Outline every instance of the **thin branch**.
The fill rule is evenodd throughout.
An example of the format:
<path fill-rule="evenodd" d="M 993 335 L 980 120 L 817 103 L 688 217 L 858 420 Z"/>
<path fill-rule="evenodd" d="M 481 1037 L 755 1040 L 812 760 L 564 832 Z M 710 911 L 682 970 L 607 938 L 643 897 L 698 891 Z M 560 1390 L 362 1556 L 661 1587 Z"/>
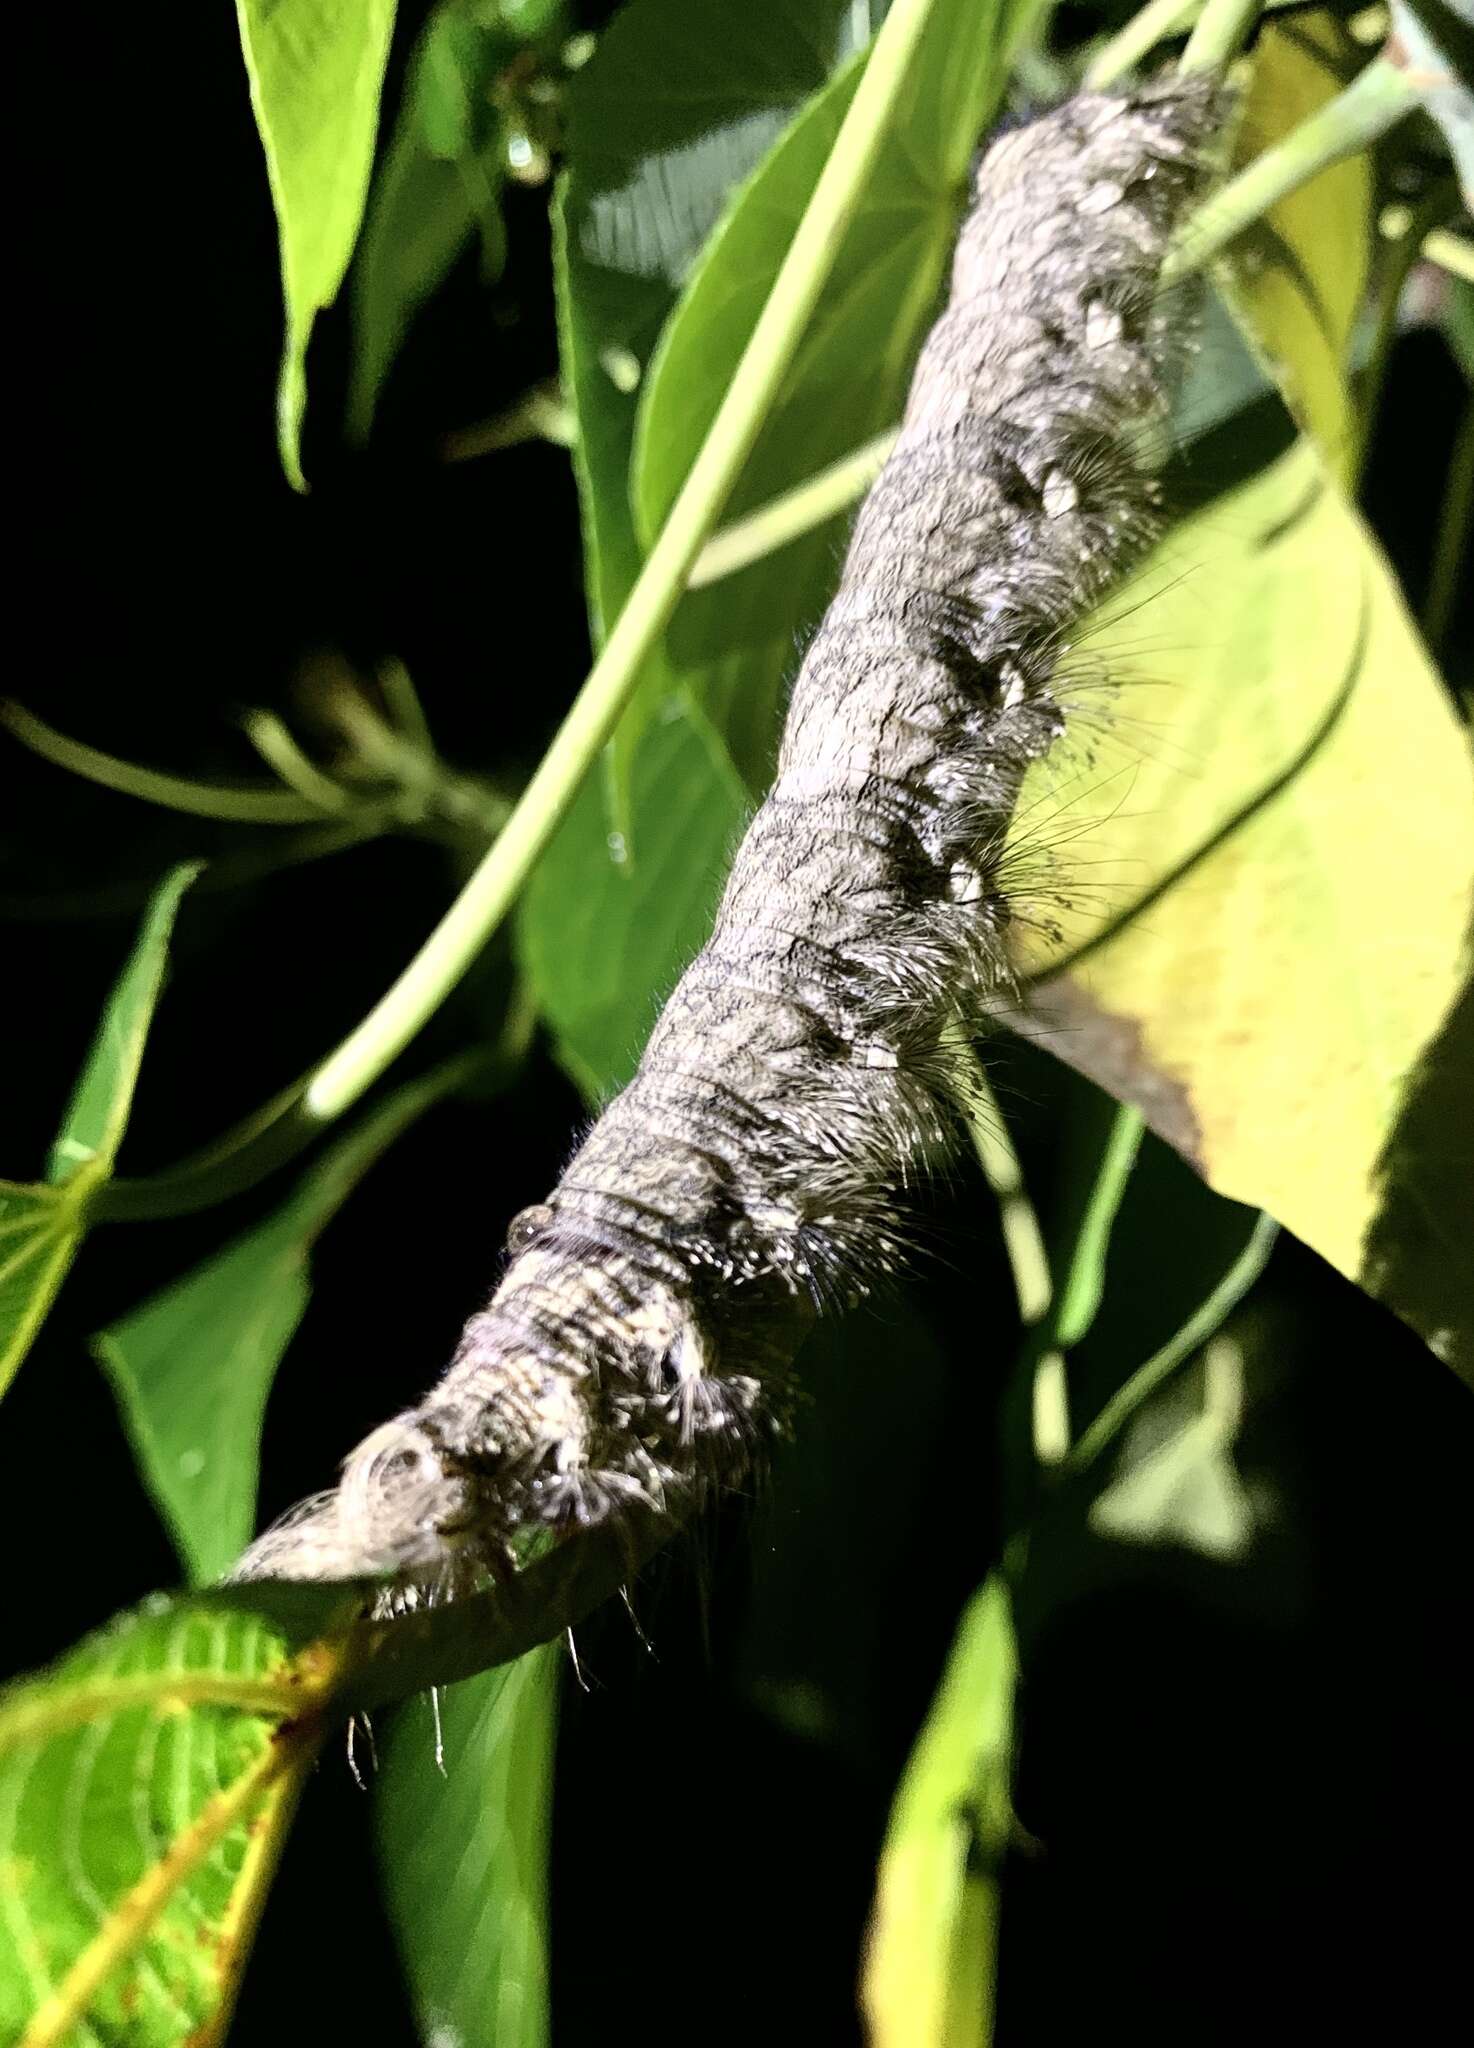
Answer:
<path fill-rule="evenodd" d="M 266 763 L 290 789 L 294 790 L 320 814 L 341 813 L 351 808 L 353 800 L 349 793 L 320 770 L 305 754 L 281 719 L 270 711 L 259 708 L 246 713 L 241 722 L 246 735 Z"/>
<path fill-rule="evenodd" d="M 1203 1303 L 1196 1309 L 1176 1334 L 1115 1393 L 1077 1442 L 1067 1458 L 1067 1469 L 1072 1476 L 1086 1470 L 1113 1442 L 1129 1418 L 1172 1372 L 1212 1337 L 1262 1273 L 1279 1231 L 1276 1221 L 1261 1212 L 1246 1246 Z"/>
<path fill-rule="evenodd" d="M 269 789 L 252 790 L 199 782 L 127 762 L 62 734 L 18 703 L 4 700 L 0 705 L 0 723 L 32 751 L 64 770 L 104 787 L 178 812 L 225 822 L 289 825 L 322 822 L 323 808 L 291 790 Z"/>
<path fill-rule="evenodd" d="M 957 1065 L 956 1101 L 967 1123 L 984 1176 L 999 1205 L 1002 1236 L 1013 1277 L 1021 1321 L 1027 1331 L 1036 1328 L 1050 1311 L 1053 1289 L 1048 1256 L 1038 1218 L 1025 1186 L 1022 1170 L 1004 1118 L 974 1050 L 959 1038 L 953 1042 Z"/>
<path fill-rule="evenodd" d="M 1238 173 L 1194 215 L 1163 267 L 1163 285 L 1170 285 L 1204 266 L 1274 205 L 1324 169 L 1368 146 L 1420 104 L 1406 73 L 1382 56 L 1366 66 L 1353 83 Z"/>
<path fill-rule="evenodd" d="M 1261 9 L 1262 0 L 1206 0 L 1183 54 L 1179 68 L 1184 73 L 1223 69 L 1238 53 Z"/>
<path fill-rule="evenodd" d="M 1103 1295 L 1105 1268 L 1111 1234 L 1145 1132 L 1142 1116 L 1132 1105 L 1122 1103 L 1117 1106 L 1084 1213 L 1077 1232 L 1051 1323 L 1051 1339 L 1063 1351 L 1078 1343 L 1090 1328 Z"/>
<path fill-rule="evenodd" d="M 1413 208 L 1388 206 L 1381 214 L 1378 228 L 1385 250 L 1370 309 L 1371 336 L 1359 384 L 1352 477 L 1361 479 L 1374 436 L 1386 373 L 1397 332 L 1397 317 L 1406 281 L 1434 229 L 1458 208 L 1458 195 L 1453 179 L 1439 180 Z"/>
<path fill-rule="evenodd" d="M 427 716 L 407 667 L 398 659 L 388 659 L 378 669 L 378 681 L 389 713 L 398 731 L 407 742 L 426 755 L 435 756 L 437 750 Z"/>
<path fill-rule="evenodd" d="M 1466 283 L 1474 284 L 1474 244 L 1468 238 L 1446 229 L 1436 229 L 1428 234 L 1421 243 L 1420 255 Z"/>
<path fill-rule="evenodd" d="M 1082 83 L 1089 90 L 1104 90 L 1135 69 L 1157 45 L 1180 31 L 1198 15 L 1202 0 L 1148 0 L 1148 4 L 1138 11 L 1098 52 L 1085 71 Z"/>
<path fill-rule="evenodd" d="M 688 578 L 688 588 L 700 588 L 719 581 L 771 553 L 817 527 L 858 500 L 878 476 L 895 443 L 899 429 L 889 429 L 712 536 L 697 559 Z"/>

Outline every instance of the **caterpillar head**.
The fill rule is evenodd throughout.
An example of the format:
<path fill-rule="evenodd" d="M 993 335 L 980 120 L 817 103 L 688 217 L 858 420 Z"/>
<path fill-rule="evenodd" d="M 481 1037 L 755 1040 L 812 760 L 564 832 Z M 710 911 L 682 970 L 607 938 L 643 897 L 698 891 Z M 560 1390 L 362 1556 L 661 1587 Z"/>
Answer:
<path fill-rule="evenodd" d="M 405 1583 L 454 1588 L 512 1561 L 519 1539 L 540 1530 L 562 1535 L 634 1508 L 665 1509 L 719 1472 L 729 1475 L 746 1459 L 759 1388 L 755 1378 L 716 1372 L 714 1346 L 689 1291 L 605 1245 L 596 1256 L 551 1226 L 553 1212 L 539 1210 L 514 1226 L 509 1267 L 490 1304 L 469 1322 L 448 1373 L 425 1401 L 380 1427 L 349 1456 L 338 1491 L 321 1502 L 313 1531 L 315 1568 L 304 1572 L 301 1528 L 279 1531 L 280 1541 L 299 1545 L 287 1558 L 261 1556 L 255 1568 L 326 1577 L 389 1573 Z"/>

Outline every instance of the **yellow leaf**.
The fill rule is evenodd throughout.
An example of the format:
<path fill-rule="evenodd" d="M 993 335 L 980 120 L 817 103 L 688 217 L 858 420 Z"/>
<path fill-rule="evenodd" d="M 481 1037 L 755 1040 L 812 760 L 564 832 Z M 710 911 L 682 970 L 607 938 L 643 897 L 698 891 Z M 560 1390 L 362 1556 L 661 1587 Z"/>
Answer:
<path fill-rule="evenodd" d="M 1346 1274 L 1370 1288 L 1466 1374 L 1474 1370 L 1474 1261 L 1468 1259 L 1470 1160 L 1439 1102 L 1468 1103 L 1471 1071 L 1453 1069 L 1453 1013 L 1463 985 L 1474 874 L 1474 778 L 1466 738 L 1377 545 L 1305 441 L 1267 472 L 1184 525 L 1089 643 L 1118 674 L 1161 650 L 1155 686 L 1126 684 L 1114 733 L 1072 778 L 1058 774 L 1021 808 L 1021 859 L 1031 837 L 1062 843 L 1062 875 L 1079 886 L 1061 939 L 1035 934 L 1029 944 L 1031 1031 L 1145 1115 L 1223 1194 L 1267 1210 Z"/>

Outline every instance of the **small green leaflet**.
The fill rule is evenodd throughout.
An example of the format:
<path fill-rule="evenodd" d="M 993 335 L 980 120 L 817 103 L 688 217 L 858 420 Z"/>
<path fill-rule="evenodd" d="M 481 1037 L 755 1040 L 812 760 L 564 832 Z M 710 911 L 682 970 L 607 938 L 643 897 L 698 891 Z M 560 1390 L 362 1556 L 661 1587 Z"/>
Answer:
<path fill-rule="evenodd" d="M 257 127 L 261 137 L 279 232 L 286 332 L 277 395 L 278 444 L 284 471 L 295 489 L 305 489 L 299 441 L 306 400 L 305 360 L 315 316 L 336 298 L 358 234 L 372 163 L 383 78 L 395 16 L 394 0 L 237 0 L 237 16 Z"/>
<path fill-rule="evenodd" d="M 410 1122 L 468 1071 L 459 1059 L 403 1086 L 339 1140 L 306 1172 L 281 1208 L 94 1338 L 93 1349 L 112 1384 L 144 1483 L 159 1509 L 193 1583 L 207 1583 L 229 1568 L 253 1533 L 261 1425 L 275 1373 L 309 1305 L 311 1247 L 357 1183 Z"/>
<path fill-rule="evenodd" d="M 1010 1594 L 1002 1576 L 994 1572 L 964 1611 L 942 1682 L 902 1778 L 881 1855 L 865 1957 L 862 2000 L 873 2048 L 987 2048 L 993 2037 L 1002 1865 L 1014 1825 L 1011 1792 L 1017 1657 Z"/>
<path fill-rule="evenodd" d="M 343 1642 L 316 1638 L 342 1608 L 342 1596 L 319 1592 L 300 1602 L 296 1626 L 274 1618 L 245 1593 L 230 1602 L 153 1602 L 83 1642 L 47 1672 L 0 1693 L 0 2037 L 33 2048 L 175 2048 L 185 2037 L 203 2047 L 221 2042 L 259 1909 L 299 1792 L 330 1721 L 327 1711 L 341 1670 Z"/>
<path fill-rule="evenodd" d="M 147 1034 L 162 985 L 170 937 L 181 895 L 200 870 L 193 863 L 174 869 L 158 888 L 146 913 L 132 953 L 104 1009 L 98 1033 L 49 1156 L 46 1182 L 32 1185 L 0 1180 L 0 1395 L 13 1379 L 60 1287 L 87 1226 L 89 1202 L 109 1176 L 125 1130 Z"/>
<path fill-rule="evenodd" d="M 354 353 L 347 428 L 355 442 L 367 440 L 384 380 L 415 313 L 445 277 L 475 229 L 481 229 L 484 271 L 491 280 L 501 271 L 504 249 L 501 203 L 506 142 L 502 120 L 491 104 L 491 86 L 519 46 L 503 30 L 486 27 L 455 5 L 441 5 L 428 20 L 413 54 L 393 134 L 369 199 L 352 278 Z"/>

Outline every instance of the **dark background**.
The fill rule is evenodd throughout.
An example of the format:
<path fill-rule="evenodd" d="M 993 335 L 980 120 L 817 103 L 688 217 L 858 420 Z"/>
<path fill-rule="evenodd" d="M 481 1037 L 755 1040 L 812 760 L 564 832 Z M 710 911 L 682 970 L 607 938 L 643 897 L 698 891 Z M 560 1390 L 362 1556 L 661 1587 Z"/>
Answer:
<path fill-rule="evenodd" d="M 231 721 L 244 705 L 293 710 L 304 655 L 403 656 L 450 759 L 514 776 L 534 760 L 586 666 L 574 495 L 566 455 L 541 444 L 454 466 L 436 456 L 443 433 L 489 415 L 555 366 L 543 192 L 511 193 L 508 272 L 490 292 L 467 261 L 413 331 L 366 456 L 338 445 L 346 323 L 325 318 L 311 357 L 306 499 L 281 482 L 271 422 L 279 331 L 275 231 L 229 8 L 178 6 L 48 22 L 28 53 L 50 143 L 30 182 L 48 225 L 35 242 L 12 385 L 11 494 L 22 538 L 8 691 L 70 733 L 134 759 L 204 777 L 250 773 L 254 759 Z M 1246 1566 L 1092 1544 L 1074 1524 L 1042 1542 L 1027 1606 L 1018 1813 L 1028 1834 L 1007 1870 L 1000 2040 L 1293 2038 L 1424 2039 L 1466 1992 L 1471 1697 L 1454 1674 L 1468 1625 L 1470 1398 L 1412 1337 L 1296 1245 L 1282 1245 L 1262 1289 L 1275 1367 L 1242 1446 L 1283 1510 Z M 1016 1338 L 986 1206 L 966 1191 L 937 1216 L 940 1255 L 920 1279 L 815 1345 L 805 1364 L 813 1402 L 772 1476 L 655 1568 L 637 1600 L 652 1657 L 617 1607 L 579 1632 L 588 1692 L 568 1686 L 560 1741 L 553 1906 L 555 2038 L 850 2040 L 859 1941 L 889 1801 L 965 1600 L 995 1553 L 995 1393 Z M 300 1073 L 356 1020 L 432 924 L 452 887 L 445 852 L 404 838 L 276 868 L 269 834 L 184 820 L 70 779 L 0 736 L 6 1174 L 35 1173 L 152 882 L 185 853 L 217 863 L 187 901 L 122 1163 L 136 1174 L 185 1154 Z M 343 1449 L 432 1378 L 492 1275 L 506 1220 L 555 1177 L 582 1111 L 542 1047 L 520 1086 L 495 1104 L 434 1111 L 355 1195 L 318 1250 L 314 1301 L 268 1412 L 262 1515 L 325 1482 Z M 5 1664 L 27 1669 L 176 1572 L 85 1346 L 90 1333 L 275 1202 L 271 1185 L 219 1214 L 97 1233 L 7 1401 L 0 1441 L 0 1553 L 9 1563 Z M 334 1750 L 310 1790 L 250 1968 L 235 2039 L 409 2042 L 414 2034 L 373 1884 L 369 1808 Z M 1399 344 L 1369 485 L 1369 505 L 1415 603 L 1423 583 L 1458 382 L 1441 340 L 1417 333 Z M 1049 1199 L 1082 1089 L 1021 1046 L 999 1056 L 1033 1183 Z M 1112 1307 L 1151 1314 L 1168 1283 L 1172 1163 L 1156 1159 L 1162 1201 L 1142 1199 Z M 507 969 L 496 951 L 405 1060 L 406 1071 L 494 1026 Z"/>

